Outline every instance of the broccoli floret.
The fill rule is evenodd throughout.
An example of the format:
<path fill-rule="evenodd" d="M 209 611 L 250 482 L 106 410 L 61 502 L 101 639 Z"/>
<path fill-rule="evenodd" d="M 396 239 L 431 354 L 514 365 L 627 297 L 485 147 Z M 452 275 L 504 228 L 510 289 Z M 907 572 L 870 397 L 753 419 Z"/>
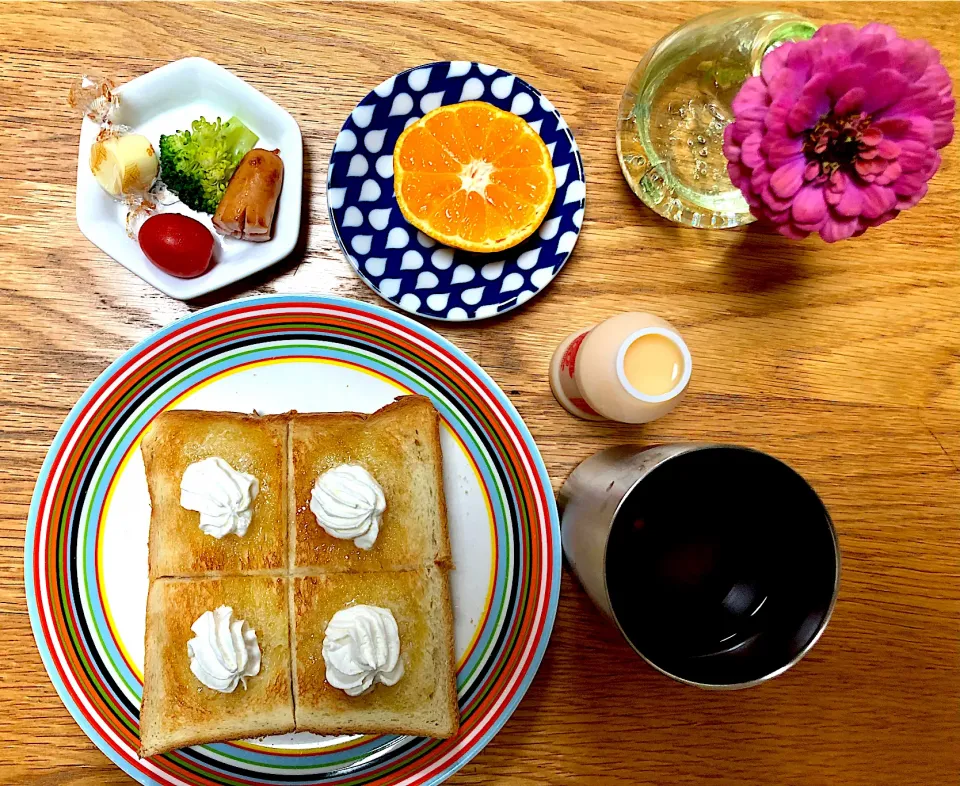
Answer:
<path fill-rule="evenodd" d="M 191 129 L 160 137 L 160 156 L 161 178 L 169 190 L 175 193 L 184 204 L 197 211 L 209 213 L 215 212 L 230 179 L 243 156 L 253 148 L 258 139 L 236 116 L 224 123 L 218 118 L 212 123 L 202 117 L 192 122 Z"/>

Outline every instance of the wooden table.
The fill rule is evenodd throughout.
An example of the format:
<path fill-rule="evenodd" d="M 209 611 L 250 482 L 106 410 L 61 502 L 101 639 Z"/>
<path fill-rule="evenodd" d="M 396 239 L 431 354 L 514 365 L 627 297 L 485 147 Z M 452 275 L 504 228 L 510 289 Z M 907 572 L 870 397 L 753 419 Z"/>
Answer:
<path fill-rule="evenodd" d="M 557 488 L 577 462 L 608 444 L 701 440 L 735 442 L 767 450 L 791 463 L 815 485 L 835 518 L 843 553 L 842 587 L 833 620 L 812 653 L 784 677 L 742 693 L 705 692 L 675 683 L 640 663 L 565 572 L 554 637 L 528 696 L 491 745 L 450 781 L 457 784 L 669 783 L 804 784 L 954 784 L 960 772 L 960 652 L 960 156 L 957 142 L 944 151 L 942 168 L 920 206 L 858 240 L 828 246 L 816 239 L 793 243 L 756 227 L 735 231 L 698 231 L 667 223 L 634 200 L 618 170 L 612 129 L 622 86 L 644 51 L 677 24 L 707 9 L 705 4 L 631 4 L 177 5 L 128 3 L 116 5 L 0 5 L 0 127 L 0 640 L 0 784 L 121 784 L 129 781 L 92 745 L 64 709 L 43 670 L 28 623 L 23 584 L 23 539 L 30 495 L 43 457 L 67 411 L 99 372 L 133 343 L 200 306 L 248 293 L 330 293 L 380 303 L 352 273 L 335 242 L 327 217 L 324 188 L 327 159 L 341 121 L 371 86 L 400 69 L 435 59 L 478 59 L 504 66 L 533 82 L 556 103 L 578 138 L 589 178 L 585 228 L 572 260 L 547 292 L 513 315 L 473 326 L 436 326 L 490 371 L 527 420 Z M 296 257 L 228 291 L 190 306 L 168 299 L 113 262 L 81 236 L 73 216 L 78 120 L 64 104 L 69 79 L 88 70 L 126 80 L 185 55 L 205 55 L 232 70 L 294 113 L 303 131 L 309 222 Z M 696 360 L 688 398 L 675 414 L 648 426 L 597 425 L 571 419 L 555 404 L 545 378 L 552 348 L 572 329 L 627 309 L 654 311 L 680 326 Z M 821 22 L 881 18 L 909 36 L 933 40 L 960 85 L 960 18 L 953 4 L 785 4 Z"/>

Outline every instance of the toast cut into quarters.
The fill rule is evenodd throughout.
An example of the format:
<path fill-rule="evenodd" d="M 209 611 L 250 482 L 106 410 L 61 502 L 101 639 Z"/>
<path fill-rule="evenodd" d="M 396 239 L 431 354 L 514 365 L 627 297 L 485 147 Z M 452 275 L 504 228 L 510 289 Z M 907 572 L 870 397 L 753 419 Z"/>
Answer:
<path fill-rule="evenodd" d="M 157 579 L 150 586 L 147 605 L 143 702 L 140 714 L 141 756 L 149 756 L 180 747 L 291 732 L 295 729 L 291 679 L 287 577 L 248 576 L 202 579 Z M 246 688 L 239 684 L 232 693 L 222 693 L 201 684 L 191 671 L 186 645 L 194 636 L 191 626 L 200 615 L 224 605 L 231 606 L 236 619 L 244 620 L 255 630 L 261 653 L 260 673 L 247 679 Z"/>
<path fill-rule="evenodd" d="M 151 502 L 144 683 L 140 723 L 142 757 L 182 747 L 303 730 L 321 734 L 390 733 L 448 738 L 459 727 L 452 609 L 447 572 L 452 568 L 443 485 L 439 414 L 427 398 L 407 395 L 374 413 L 290 413 L 266 416 L 180 410 L 163 413 L 154 420 L 141 445 Z M 395 685 L 376 684 L 369 692 L 353 697 L 327 683 L 322 648 L 327 622 L 342 608 L 363 604 L 388 608 L 396 619 L 405 674 Z M 262 655 L 261 671 L 227 694 L 207 687 L 192 673 L 186 644 L 196 635 L 190 628 L 203 613 L 229 605 L 235 619 L 255 630 Z M 349 539 L 335 539 L 320 526 L 310 507 L 311 492 L 319 475 L 342 464 L 360 465 L 383 489 L 386 504 L 376 541 L 366 551 Z M 200 513 L 180 506 L 180 481 L 188 465 L 216 456 L 237 471 L 253 475 L 259 484 L 246 534 L 229 533 L 218 539 L 200 530 Z"/>

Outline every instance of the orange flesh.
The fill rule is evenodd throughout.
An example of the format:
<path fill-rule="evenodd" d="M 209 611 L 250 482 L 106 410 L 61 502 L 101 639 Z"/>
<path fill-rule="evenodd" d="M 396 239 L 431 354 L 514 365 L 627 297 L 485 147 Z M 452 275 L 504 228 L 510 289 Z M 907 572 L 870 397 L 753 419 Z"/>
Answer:
<path fill-rule="evenodd" d="M 437 109 L 410 126 L 399 138 L 394 153 L 395 192 L 401 212 L 409 222 L 426 234 L 448 245 L 473 251 L 492 252 L 509 248 L 523 241 L 535 231 L 547 213 L 556 191 L 555 179 L 549 152 L 537 133 L 521 118 L 482 102 L 466 102 Z"/>

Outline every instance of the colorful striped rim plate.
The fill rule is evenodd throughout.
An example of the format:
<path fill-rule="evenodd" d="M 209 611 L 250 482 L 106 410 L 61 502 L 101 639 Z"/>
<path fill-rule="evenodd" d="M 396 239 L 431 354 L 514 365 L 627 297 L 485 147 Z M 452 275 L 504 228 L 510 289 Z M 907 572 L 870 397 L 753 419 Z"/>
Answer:
<path fill-rule="evenodd" d="M 558 519 L 549 480 L 536 446 L 517 412 L 489 376 L 451 343 L 419 324 L 376 307 L 336 297 L 272 296 L 235 301 L 198 312 L 149 337 L 110 366 L 83 395 L 60 430 L 43 465 L 32 500 L 25 546 L 25 573 L 30 618 L 42 660 L 63 702 L 86 733 L 111 760 L 143 784 L 332 784 L 336 786 L 438 784 L 476 755 L 508 719 L 533 679 L 549 639 L 558 601 L 560 556 Z M 185 749 L 146 760 L 137 757 L 142 676 L 149 501 L 138 446 L 143 430 L 159 412 L 174 407 L 244 411 L 372 411 L 406 392 L 429 396 L 442 414 L 445 486 L 456 570 L 450 575 L 455 612 L 461 732 L 450 741 L 394 736 L 319 737 L 300 734 Z"/>

